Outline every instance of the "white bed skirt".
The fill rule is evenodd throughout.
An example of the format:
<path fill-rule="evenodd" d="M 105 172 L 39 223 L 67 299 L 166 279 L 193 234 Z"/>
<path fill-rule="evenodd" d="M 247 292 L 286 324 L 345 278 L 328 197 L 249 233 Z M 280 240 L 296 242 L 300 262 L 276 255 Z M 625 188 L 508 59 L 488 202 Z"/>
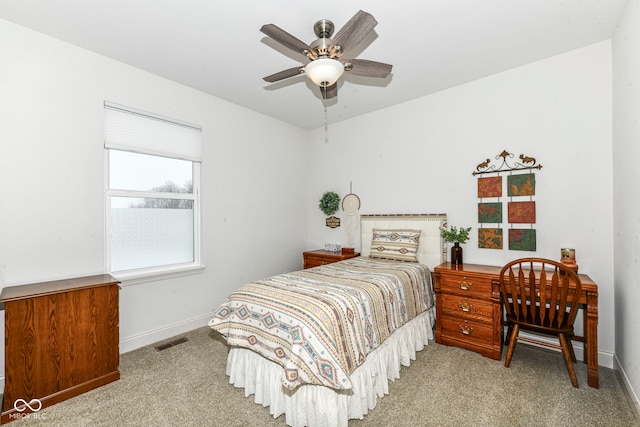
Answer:
<path fill-rule="evenodd" d="M 409 366 L 411 360 L 415 360 L 416 352 L 422 350 L 429 340 L 433 340 L 433 326 L 435 322 L 435 307 L 417 317 L 397 330 L 379 347 L 367 356 L 366 361 L 351 374 L 352 389 L 339 391 L 318 385 L 303 385 L 292 391 L 282 386 L 282 367 L 252 351 L 244 348 L 232 347 L 229 352 L 226 372 L 234 386 L 245 389 L 245 396 L 255 395 L 255 402 L 269 408 L 275 419 L 284 413 L 287 425 L 295 427 L 347 427 L 349 419 L 362 419 L 370 409 L 376 408 L 377 398 L 388 393 L 388 381 L 399 378 L 401 365 Z"/>

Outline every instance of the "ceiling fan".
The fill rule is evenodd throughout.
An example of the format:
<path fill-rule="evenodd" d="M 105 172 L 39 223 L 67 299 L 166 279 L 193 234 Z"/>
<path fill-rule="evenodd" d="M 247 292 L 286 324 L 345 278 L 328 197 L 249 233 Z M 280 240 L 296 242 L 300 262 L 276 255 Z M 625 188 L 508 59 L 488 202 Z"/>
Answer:
<path fill-rule="evenodd" d="M 368 77 L 385 78 L 391 73 L 392 65 L 378 62 L 360 59 L 343 59 L 341 58 L 365 39 L 378 23 L 371 14 L 360 10 L 339 30 L 333 39 L 334 24 L 330 21 L 324 19 L 317 22 L 313 28 L 318 39 L 311 43 L 307 44 L 273 24 L 267 24 L 261 27 L 260 31 L 282 45 L 305 56 L 310 60 L 308 64 L 284 70 L 263 78 L 266 81 L 272 83 L 302 74 L 306 75 L 320 88 L 323 99 L 329 99 L 337 96 L 337 81 L 345 71 L 355 75 Z"/>

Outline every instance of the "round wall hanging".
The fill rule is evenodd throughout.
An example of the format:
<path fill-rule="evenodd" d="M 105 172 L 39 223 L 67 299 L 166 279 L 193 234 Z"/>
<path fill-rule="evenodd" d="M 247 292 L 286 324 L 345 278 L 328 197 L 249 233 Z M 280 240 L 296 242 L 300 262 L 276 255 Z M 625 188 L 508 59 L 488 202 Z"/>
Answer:
<path fill-rule="evenodd" d="M 350 215 L 354 215 L 359 211 L 360 207 L 360 200 L 357 195 L 353 193 L 349 193 L 343 198 L 342 203 L 342 209 L 345 214 Z"/>

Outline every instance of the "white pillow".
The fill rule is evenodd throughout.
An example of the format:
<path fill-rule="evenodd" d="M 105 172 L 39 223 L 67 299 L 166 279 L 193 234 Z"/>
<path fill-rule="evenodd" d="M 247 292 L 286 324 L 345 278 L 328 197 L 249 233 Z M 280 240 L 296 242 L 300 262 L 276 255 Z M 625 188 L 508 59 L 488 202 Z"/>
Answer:
<path fill-rule="evenodd" d="M 374 228 L 371 246 L 370 257 L 375 258 L 411 262 L 417 262 L 417 253 L 419 245 L 419 241 L 421 230 L 393 229 L 384 230 Z"/>

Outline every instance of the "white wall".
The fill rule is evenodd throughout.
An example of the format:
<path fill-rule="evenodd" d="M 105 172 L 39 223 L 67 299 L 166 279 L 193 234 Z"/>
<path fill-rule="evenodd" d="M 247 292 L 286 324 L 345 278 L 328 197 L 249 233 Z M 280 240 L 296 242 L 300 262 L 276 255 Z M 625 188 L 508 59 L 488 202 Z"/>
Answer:
<path fill-rule="evenodd" d="M 393 107 L 329 126 L 329 142 L 325 144 L 323 130 L 313 131 L 311 182 L 309 194 L 309 247 L 321 247 L 325 241 L 345 242 L 342 229 L 330 230 L 323 225 L 323 215 L 316 206 L 323 191 L 333 190 L 344 196 L 349 190 L 349 181 L 362 201 L 361 213 L 447 213 L 450 225 L 473 226 L 471 239 L 464 247 L 464 262 L 501 265 L 512 258 L 535 255 L 559 260 L 561 247 L 570 243 L 575 249 L 581 273 L 587 273 L 599 286 L 599 364 L 613 367 L 614 329 L 611 98 L 611 47 L 609 41 L 600 43 L 546 59 Z M 504 148 L 515 155 L 524 154 L 536 158 L 543 168 L 536 172 L 537 252 L 481 249 L 477 248 L 477 178 L 471 175 L 478 164 L 501 153 Z"/>
<path fill-rule="evenodd" d="M 304 182 L 306 151 L 304 131 L 213 97 L 34 32 L 0 20 L 0 153 L 0 287 L 104 272 L 104 195 L 103 101 L 107 100 L 202 125 L 203 131 L 202 194 L 202 259 L 206 267 L 203 273 L 124 287 L 120 295 L 120 326 L 121 352 L 207 324 L 212 312 L 232 290 L 249 280 L 302 266 L 301 253 L 306 235 L 305 186 Z"/>
<path fill-rule="evenodd" d="M 640 204 L 637 187 L 638 161 L 640 153 L 640 2 L 630 1 L 617 31 L 613 39 L 613 81 L 614 97 L 613 110 L 614 114 L 613 131 L 614 198 L 615 226 L 614 232 L 615 278 L 615 315 L 616 361 L 622 373 L 623 379 L 632 391 L 638 412 L 640 412 L 640 343 L 639 335 L 640 315 L 638 308 L 640 301 Z"/>

